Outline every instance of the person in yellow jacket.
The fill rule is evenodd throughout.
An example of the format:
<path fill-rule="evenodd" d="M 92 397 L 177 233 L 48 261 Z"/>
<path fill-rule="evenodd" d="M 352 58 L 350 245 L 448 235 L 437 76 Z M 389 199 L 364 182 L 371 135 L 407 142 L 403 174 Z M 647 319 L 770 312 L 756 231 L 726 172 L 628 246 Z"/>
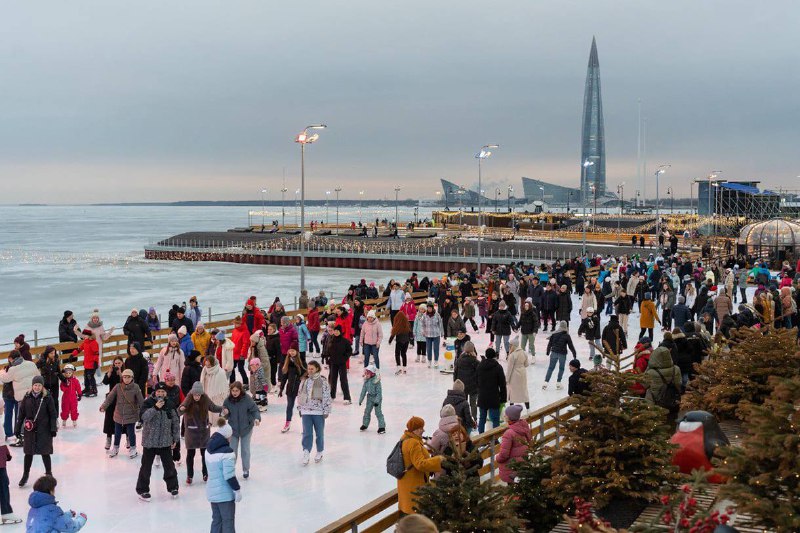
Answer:
<path fill-rule="evenodd" d="M 208 355 L 208 350 L 211 340 L 211 334 L 207 331 L 202 322 L 198 322 L 195 331 L 192 333 L 191 338 L 192 342 L 196 350 L 203 356 Z"/>
<path fill-rule="evenodd" d="M 441 471 L 442 456 L 432 457 L 423 443 L 422 436 L 424 429 L 424 419 L 414 416 L 407 423 L 407 429 L 402 436 L 402 453 L 406 470 L 405 474 L 397 481 L 398 487 L 399 512 L 404 515 L 413 514 L 416 498 L 413 494 L 419 487 L 427 483 L 431 474 Z"/>
<path fill-rule="evenodd" d="M 650 292 L 646 292 L 640 307 L 640 331 L 639 338 L 647 336 L 652 339 L 653 337 L 653 329 L 656 321 L 661 325 L 661 322 L 657 315 L 657 311 Z"/>

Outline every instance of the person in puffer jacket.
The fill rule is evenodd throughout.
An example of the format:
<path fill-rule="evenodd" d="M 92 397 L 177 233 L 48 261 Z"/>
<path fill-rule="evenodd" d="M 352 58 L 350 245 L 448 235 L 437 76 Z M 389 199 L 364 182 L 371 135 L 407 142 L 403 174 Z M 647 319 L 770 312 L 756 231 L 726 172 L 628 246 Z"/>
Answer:
<path fill-rule="evenodd" d="M 210 531 L 214 533 L 231 533 L 235 531 L 235 505 L 242 500 L 240 485 L 235 474 L 235 455 L 229 443 L 234 431 L 224 418 L 218 418 L 217 423 L 217 428 L 209 440 L 207 447 L 207 464 L 209 475 L 206 488 L 207 498 L 212 508 L 212 521 Z"/>
<path fill-rule="evenodd" d="M 440 455 L 449 443 L 450 435 L 460 424 L 459 418 L 456 413 L 455 408 L 448 404 L 443 406 L 440 412 L 440 418 L 438 428 L 434 432 L 428 446 L 434 455 Z"/>
<path fill-rule="evenodd" d="M 454 383 L 452 389 L 448 390 L 445 400 L 443 402 L 443 406 L 448 405 L 453 406 L 456 414 L 460 420 L 462 425 L 468 433 L 476 428 L 476 423 L 472 414 L 465 390 L 465 386 L 463 382 L 457 379 Z"/>
<path fill-rule="evenodd" d="M 530 427 L 527 421 L 521 418 L 522 406 L 517 404 L 506 407 L 505 414 L 505 418 L 508 424 L 508 427 L 502 436 L 500 450 L 496 458 L 499 467 L 501 480 L 507 483 L 513 483 L 516 475 L 512 465 L 518 460 L 523 460 L 527 454 L 532 436 Z"/>
<path fill-rule="evenodd" d="M 362 405 L 366 398 L 367 403 L 364 413 L 360 430 L 365 431 L 368 427 L 370 423 L 371 415 L 373 408 L 378 422 L 378 434 L 385 434 L 385 420 L 382 411 L 382 387 L 376 364 L 370 364 L 364 371 L 364 384 L 361 391 L 358 405 Z"/>
<path fill-rule="evenodd" d="M 367 368 L 370 364 L 370 357 L 374 358 L 374 364 L 379 370 L 380 366 L 379 355 L 379 350 L 383 337 L 382 327 L 380 323 L 377 319 L 376 314 L 374 310 L 370 310 L 367 315 L 367 320 L 363 323 L 360 333 L 360 340 L 364 354 L 364 364 Z"/>
<path fill-rule="evenodd" d="M 58 482 L 54 477 L 45 475 L 39 478 L 34 485 L 34 490 L 29 497 L 30 510 L 27 517 L 26 528 L 26 533 L 76 532 L 82 529 L 87 521 L 86 513 L 75 513 L 71 511 L 63 511 L 57 504 L 55 497 L 55 488 Z"/>
<path fill-rule="evenodd" d="M 263 369 L 265 378 L 271 376 L 271 363 L 266 343 L 266 337 L 263 331 L 260 330 L 253 333 L 250 338 L 250 352 L 248 358 L 248 367 L 252 358 L 256 358 L 260 360 L 260 367 Z"/>

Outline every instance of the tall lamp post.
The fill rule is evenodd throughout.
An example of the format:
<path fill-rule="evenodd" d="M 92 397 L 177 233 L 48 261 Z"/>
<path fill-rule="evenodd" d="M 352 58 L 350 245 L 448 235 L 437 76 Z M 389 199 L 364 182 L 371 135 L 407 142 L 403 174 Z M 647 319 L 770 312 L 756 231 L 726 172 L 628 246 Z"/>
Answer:
<path fill-rule="evenodd" d="M 267 189 L 266 188 L 262 189 L 261 188 L 262 209 L 262 232 L 265 226 L 265 197 L 267 193 Z"/>
<path fill-rule="evenodd" d="M 362 223 L 362 212 L 363 202 L 364 190 L 360 190 L 359 193 L 359 200 L 360 198 L 359 205 L 359 225 L 363 224 Z"/>
<path fill-rule="evenodd" d="M 617 186 L 617 193 L 620 199 L 620 215 L 618 219 L 618 229 L 617 233 L 618 239 L 618 246 L 620 245 L 621 233 L 621 219 L 623 215 L 624 201 L 624 187 L 625 183 L 623 182 Z"/>
<path fill-rule="evenodd" d="M 342 190 L 341 186 L 335 188 L 336 196 L 336 234 L 338 237 L 339 233 L 339 194 Z"/>
<path fill-rule="evenodd" d="M 543 186 L 540 186 L 539 188 L 541 192 L 541 201 L 542 203 L 540 216 L 541 222 L 541 230 L 544 231 L 544 200 L 545 190 Z"/>
<path fill-rule="evenodd" d="M 314 133 L 309 136 L 308 130 L 320 130 L 328 127 L 324 124 L 314 124 L 306 127 L 301 133 L 296 136 L 295 141 L 301 145 L 301 186 L 300 191 L 301 197 L 300 212 L 301 210 L 300 239 L 300 267 L 300 287 L 301 291 L 305 289 L 305 255 L 304 212 L 305 190 L 304 161 L 305 145 L 313 143 L 317 141 L 319 137 L 319 133 Z"/>
<path fill-rule="evenodd" d="M 672 165 L 666 164 L 658 167 L 655 173 L 656 181 L 656 230 L 655 234 L 657 241 L 661 242 L 659 238 L 661 233 L 660 224 L 660 198 L 659 179 L 660 175 L 665 173 L 666 170 Z M 658 246 L 659 253 L 663 252 L 661 245 Z"/>
<path fill-rule="evenodd" d="M 573 193 L 572 191 L 569 191 L 568 195 L 567 204 L 567 212 L 569 215 L 570 211 L 570 201 L 572 197 Z"/>
<path fill-rule="evenodd" d="M 399 217 L 398 213 L 399 199 L 399 191 L 402 189 L 397 185 L 394 189 L 396 197 L 395 202 L 395 226 L 394 230 L 396 235 L 398 235 L 399 225 Z"/>
<path fill-rule="evenodd" d="M 488 159 L 492 154 L 491 150 L 494 149 L 499 148 L 499 144 L 487 144 L 482 147 L 478 153 L 473 156 L 477 159 L 478 165 L 478 235 L 477 258 L 477 270 L 479 277 L 481 273 L 482 239 L 483 230 L 482 211 L 483 190 L 482 187 L 482 169 L 481 164 L 483 159 Z"/>
<path fill-rule="evenodd" d="M 583 219 L 582 223 L 583 227 L 582 246 L 582 255 L 586 255 L 586 205 L 588 201 L 587 195 L 588 189 L 584 186 L 586 174 L 586 169 L 595 163 L 587 159 L 583 162 L 582 167 L 582 187 Z"/>
<path fill-rule="evenodd" d="M 285 227 L 285 193 L 289 190 L 285 187 L 284 186 L 281 190 L 282 194 L 282 202 L 281 200 L 282 208 L 282 227 Z"/>
<path fill-rule="evenodd" d="M 670 199 L 670 214 L 672 215 L 674 212 L 674 193 L 672 187 L 668 187 L 667 190 L 667 194 L 669 195 Z"/>
<path fill-rule="evenodd" d="M 500 191 L 501 193 L 500 188 L 496 188 L 495 195 L 495 212 L 498 213 L 499 211 L 498 205 L 499 201 Z"/>
<path fill-rule="evenodd" d="M 298 196 L 300 193 L 300 189 L 296 189 L 295 192 L 295 224 L 296 228 L 299 224 L 298 223 L 298 211 L 299 203 Z"/>
<path fill-rule="evenodd" d="M 329 201 L 331 192 L 330 190 L 326 190 L 325 195 L 326 193 L 325 208 L 325 223 L 329 228 Z"/>

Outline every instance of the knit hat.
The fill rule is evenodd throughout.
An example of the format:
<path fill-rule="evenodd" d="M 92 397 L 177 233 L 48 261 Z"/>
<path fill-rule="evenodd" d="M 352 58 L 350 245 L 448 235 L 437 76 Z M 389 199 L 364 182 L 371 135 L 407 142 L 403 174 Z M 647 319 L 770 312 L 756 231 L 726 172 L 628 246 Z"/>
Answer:
<path fill-rule="evenodd" d="M 130 369 L 126 369 L 122 372 L 122 376 L 124 377 L 127 376 L 133 378 L 134 376 L 134 374 L 132 370 Z"/>
<path fill-rule="evenodd" d="M 153 391 L 164 390 L 166 391 L 166 384 L 163 382 L 158 382 L 155 386 Z"/>
<path fill-rule="evenodd" d="M 515 335 L 514 337 L 510 339 L 510 345 L 513 345 L 519 347 L 520 345 L 520 339 L 519 335 Z"/>
<path fill-rule="evenodd" d="M 87 328 L 86 327 L 83 331 L 82 329 L 82 334 L 86 336 L 91 336 L 93 335 L 93 331 L 91 329 Z M 23 338 L 24 340 L 24 337 Z"/>
<path fill-rule="evenodd" d="M 334 329 L 334 330 L 339 332 L 342 333 L 343 331 L 341 325 L 336 325 Z"/>
<path fill-rule="evenodd" d="M 374 310 L 370 310 L 367 314 L 367 318 L 376 318 L 376 314 Z"/>
<path fill-rule="evenodd" d="M 198 322 L 196 326 L 196 330 L 205 329 L 205 326 L 203 322 Z"/>
<path fill-rule="evenodd" d="M 412 432 L 424 428 L 425 423 L 423 419 L 416 416 L 412 416 L 408 421 L 406 426 L 408 431 Z"/>
<path fill-rule="evenodd" d="M 485 352 L 485 357 L 488 359 L 495 359 L 499 356 L 498 355 L 494 348 L 487 348 Z"/>
<path fill-rule="evenodd" d="M 523 409 L 523 405 L 518 404 L 508 406 L 505 410 L 505 414 L 509 421 L 518 421 L 520 418 Z"/>
<path fill-rule="evenodd" d="M 175 380 L 176 378 L 176 376 L 169 370 L 171 369 L 167 369 L 164 374 L 164 381 Z"/>
<path fill-rule="evenodd" d="M 201 355 L 202 355 L 201 352 L 195 349 L 194 349 L 192 350 L 191 350 L 188 356 L 190 358 L 195 358 Z"/>
<path fill-rule="evenodd" d="M 43 385 L 44 385 L 44 381 L 42 376 L 41 375 L 37 375 L 32 378 L 32 385 L 37 384 L 37 383 Z"/>
<path fill-rule="evenodd" d="M 364 369 L 369 372 L 370 372 L 374 375 L 377 375 L 378 371 L 378 370 L 375 364 L 370 364 Z"/>
<path fill-rule="evenodd" d="M 580 361 L 577 359 L 572 359 L 569 363 L 569 367 L 575 368 L 576 369 L 580 369 L 581 365 Z"/>
<path fill-rule="evenodd" d="M 178 329 L 177 333 L 180 335 L 186 336 L 188 332 L 188 331 L 185 325 L 183 325 Z"/>
<path fill-rule="evenodd" d="M 170 333 L 168 337 L 168 342 L 173 342 L 173 341 L 177 342 L 179 340 L 176 334 L 174 333 Z"/>
<path fill-rule="evenodd" d="M 507 308 L 507 303 L 504 301 L 500 301 L 499 305 L 498 303 L 498 308 L 502 310 L 508 309 Z"/>
<path fill-rule="evenodd" d="M 587 314 L 593 314 L 595 310 L 594 309 L 593 307 L 588 307 L 586 310 Z"/>
<path fill-rule="evenodd" d="M 444 418 L 445 417 L 451 416 L 455 416 L 456 414 L 455 408 L 450 404 L 445 404 L 440 411 L 440 417 Z"/>
<path fill-rule="evenodd" d="M 155 313 L 155 309 L 154 307 L 150 307 L 148 311 L 148 313 Z"/>
<path fill-rule="evenodd" d="M 456 379 L 453 385 L 453 390 L 463 392 L 465 389 L 464 383 L 459 379 Z"/>
<path fill-rule="evenodd" d="M 70 310 L 65 310 L 63 316 L 64 320 L 65 319 L 73 315 L 73 312 Z"/>
<path fill-rule="evenodd" d="M 65 364 L 62 370 L 65 372 L 69 371 L 73 371 L 74 372 L 76 370 L 74 365 L 70 364 Z"/>
<path fill-rule="evenodd" d="M 191 391 L 190 389 L 190 394 L 195 395 L 202 395 L 204 392 L 203 386 L 201 382 L 197 381 L 192 385 Z"/>
<path fill-rule="evenodd" d="M 251 368 L 260 368 L 261 366 L 261 362 L 259 358 L 255 357 L 254 357 L 248 363 Z"/>
<path fill-rule="evenodd" d="M 225 421 L 224 425 L 218 426 L 215 432 L 221 434 L 227 441 L 232 437 L 233 431 L 232 427 Z M 223 421 L 225 419 L 218 419 Z"/>
<path fill-rule="evenodd" d="M 224 341 L 225 339 L 225 332 L 223 331 L 219 331 L 216 335 L 216 339 L 219 341 Z"/>

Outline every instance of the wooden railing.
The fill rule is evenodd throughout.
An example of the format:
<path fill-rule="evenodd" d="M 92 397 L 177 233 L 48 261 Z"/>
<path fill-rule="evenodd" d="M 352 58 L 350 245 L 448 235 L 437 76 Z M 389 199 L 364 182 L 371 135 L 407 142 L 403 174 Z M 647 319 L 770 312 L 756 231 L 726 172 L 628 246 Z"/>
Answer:
<path fill-rule="evenodd" d="M 391 528 L 399 519 L 397 490 L 395 489 L 371 501 L 349 514 L 319 529 L 317 533 L 345 533 L 349 532 L 378 533 Z M 529 413 L 525 418 L 528 422 L 535 437 L 545 444 L 557 449 L 560 445 L 564 423 L 574 417 L 570 398 L 566 397 L 558 401 Z M 499 476 L 496 460 L 500 440 L 508 425 L 501 426 L 473 437 L 472 442 L 482 450 L 481 455 L 484 460 L 484 465 L 479 471 L 482 482 L 494 482 Z"/>

